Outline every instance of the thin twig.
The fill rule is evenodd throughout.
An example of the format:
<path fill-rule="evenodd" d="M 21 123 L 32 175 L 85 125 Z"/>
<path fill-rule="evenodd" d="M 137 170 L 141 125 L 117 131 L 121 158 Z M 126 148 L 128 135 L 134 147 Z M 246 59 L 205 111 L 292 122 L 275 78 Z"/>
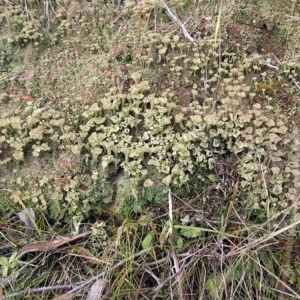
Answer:
<path fill-rule="evenodd" d="M 119 27 L 118 31 L 116 36 L 120 36 L 119 35 L 123 29 L 127 20 L 127 17 L 121 24 Z"/>
<path fill-rule="evenodd" d="M 229 257 L 233 256 L 240 255 L 243 253 L 245 253 L 249 250 L 259 246 L 262 245 L 261 248 L 263 248 L 266 242 L 275 237 L 291 229 L 292 229 L 299 224 L 300 224 L 300 220 L 297 221 L 281 229 L 269 234 L 262 237 L 253 241 L 243 246 L 236 251 L 230 252 L 229 253 L 225 255 L 225 257 Z"/>
<path fill-rule="evenodd" d="M 0 282 L 2 289 L 6 284 L 10 284 L 11 281 L 15 281 L 16 278 L 18 278 L 19 274 L 30 265 L 34 263 L 37 260 L 44 254 L 42 253 L 36 256 L 30 261 L 26 263 L 24 263 L 24 266 L 23 266 L 12 274 L 12 275 L 6 278 L 1 280 Z"/>
<path fill-rule="evenodd" d="M 173 214 L 172 199 L 172 193 L 170 188 L 169 188 L 168 192 L 168 196 L 169 212 L 169 219 L 171 226 L 170 230 L 170 234 L 172 234 L 172 230 L 173 218 Z"/>
<path fill-rule="evenodd" d="M 178 290 L 179 298 L 182 300 L 184 299 L 184 295 L 183 278 L 183 273 L 184 267 L 180 267 L 179 261 L 177 257 L 174 243 L 172 243 L 172 249 L 170 254 L 173 260 L 175 270 L 178 275 L 176 279 L 177 284 L 178 286 Z M 173 237 L 170 238 L 173 239 Z"/>
<path fill-rule="evenodd" d="M 291 19 L 298 20 L 300 20 L 300 17 L 289 15 L 286 14 L 285 16 Z"/>
<path fill-rule="evenodd" d="M 21 291 L 12 293 L 2 297 L 4 298 L 2 299 L 8 299 L 23 296 L 35 293 L 45 292 L 49 291 L 58 290 L 69 290 L 73 288 L 75 286 L 71 285 L 57 285 L 55 286 L 45 287 L 33 289 L 28 289 Z"/>
<path fill-rule="evenodd" d="M 47 19 L 47 26 L 49 27 L 50 20 L 49 13 L 49 0 L 45 0 L 47 1 L 44 1 L 44 12 Z"/>
<path fill-rule="evenodd" d="M 164 0 L 159 0 L 163 6 L 166 10 L 168 14 L 173 21 L 179 25 L 185 37 L 192 43 L 196 46 L 197 46 L 197 44 L 194 38 L 192 38 L 185 27 L 185 26 L 175 15 L 168 6 Z"/>
<path fill-rule="evenodd" d="M 27 0 L 24 0 L 24 9 L 26 13 L 28 21 L 29 21 L 29 16 L 28 9 Z"/>
<path fill-rule="evenodd" d="M 151 276 L 157 283 L 158 284 L 160 284 L 160 279 L 148 269 L 144 267 L 143 266 L 143 270 Z"/>
<path fill-rule="evenodd" d="M 292 79 L 297 88 L 300 90 L 300 85 L 299 85 L 297 81 L 296 83 L 296 81 L 292 76 Z"/>
<path fill-rule="evenodd" d="M 196 260 L 194 259 L 192 259 L 192 260 L 179 269 L 178 272 L 177 272 L 166 279 L 159 285 L 147 295 L 147 297 L 152 296 L 155 294 L 165 286 L 166 284 L 167 283 L 173 279 L 177 276 L 185 269 Z"/>
<path fill-rule="evenodd" d="M 171 250 L 170 254 L 172 258 L 176 274 L 178 274 L 178 276 L 176 280 L 178 287 L 179 298 L 183 300 L 184 298 L 184 291 L 182 277 L 182 273 L 178 271 L 180 271 L 181 270 L 178 258 L 177 258 L 174 238 L 173 233 L 173 202 L 171 188 L 169 188 L 168 191 L 169 214 L 169 225 L 170 227 L 168 233 L 169 239 L 170 237 Z"/>
<path fill-rule="evenodd" d="M 139 252 L 121 261 L 112 267 L 110 269 L 99 274 L 98 275 L 91 278 L 82 284 L 81 284 L 75 288 L 67 292 L 67 294 L 75 293 L 76 292 L 95 282 L 97 280 L 105 276 L 109 273 L 113 271 L 123 265 L 128 261 L 135 259 L 135 258 L 140 256 L 149 251 L 149 249 L 147 249 Z"/>
<path fill-rule="evenodd" d="M 269 270 L 261 264 L 255 260 L 252 256 L 247 254 L 247 256 L 257 264 L 263 269 L 271 276 L 276 279 L 278 285 L 279 284 L 280 284 L 292 294 L 285 293 L 281 290 L 279 290 L 275 288 L 274 290 L 280 293 L 285 294 L 296 298 L 293 299 L 300 299 L 300 295 L 295 292 L 286 282 L 282 281 L 279 277 L 274 274 Z"/>
<path fill-rule="evenodd" d="M 174 278 L 182 272 L 183 268 L 180 269 L 180 270 L 171 276 L 166 279 L 153 290 L 147 295 L 148 297 L 153 295 L 155 294 L 165 286 L 165 284 Z"/>
<path fill-rule="evenodd" d="M 232 195 L 230 201 L 229 206 L 226 217 L 224 223 L 223 231 L 224 233 L 227 227 L 232 210 L 234 205 L 232 204 L 235 202 L 238 188 L 239 184 L 239 178 L 237 178 L 237 180 L 234 186 Z"/>

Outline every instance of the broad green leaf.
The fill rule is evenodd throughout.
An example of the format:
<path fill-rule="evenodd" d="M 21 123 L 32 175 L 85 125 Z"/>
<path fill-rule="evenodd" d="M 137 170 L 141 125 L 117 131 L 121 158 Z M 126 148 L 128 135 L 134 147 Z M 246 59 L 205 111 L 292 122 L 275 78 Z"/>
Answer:
<path fill-rule="evenodd" d="M 9 262 L 8 264 L 8 259 L 7 258 L 2 256 L 1 258 L 0 256 L 0 265 L 4 266 L 8 266 Z"/>
<path fill-rule="evenodd" d="M 193 238 L 197 237 L 201 233 L 202 229 L 200 228 L 189 226 L 181 226 L 181 230 L 180 231 L 181 235 L 183 235 L 185 237 L 189 238 Z"/>
<path fill-rule="evenodd" d="M 14 262 L 15 262 L 17 256 L 17 252 L 15 252 L 10 256 L 9 261 L 10 264 Z"/>
<path fill-rule="evenodd" d="M 205 286 L 205 287 L 209 292 L 211 296 L 215 297 L 216 300 L 218 296 L 218 290 L 217 286 L 215 282 L 212 278 L 209 278 L 206 283 Z"/>
<path fill-rule="evenodd" d="M 153 238 L 154 236 L 153 232 L 149 232 L 142 242 L 142 246 L 144 250 L 149 249 L 152 245 Z"/>
<path fill-rule="evenodd" d="M 182 249 L 183 247 L 184 242 L 182 238 L 183 237 L 178 237 L 177 240 L 177 249 Z"/>

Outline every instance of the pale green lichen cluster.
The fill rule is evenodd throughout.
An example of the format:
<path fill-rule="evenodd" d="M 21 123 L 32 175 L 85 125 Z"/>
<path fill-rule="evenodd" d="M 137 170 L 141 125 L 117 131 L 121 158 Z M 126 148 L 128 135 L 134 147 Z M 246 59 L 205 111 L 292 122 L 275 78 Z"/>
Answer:
<path fill-rule="evenodd" d="M 1 141 L 7 143 L 13 149 L 11 157 L 6 157 L 1 163 L 6 164 L 13 159 L 26 163 L 26 156 L 40 157 L 45 153 L 54 153 L 58 150 L 67 155 L 61 165 L 65 170 L 66 181 L 60 186 L 55 179 L 50 180 L 45 178 L 40 184 L 48 193 L 48 199 L 40 189 L 30 195 L 32 201 L 44 209 L 48 208 L 51 200 L 51 210 L 62 211 L 59 207 L 68 206 L 68 213 L 72 215 L 78 210 L 79 205 L 86 202 L 86 207 L 90 207 L 94 201 L 110 202 L 110 196 L 102 192 L 110 187 L 103 188 L 99 185 L 108 184 L 105 179 L 110 171 L 122 166 L 128 178 L 131 178 L 130 193 L 138 195 L 138 185 L 143 186 L 159 177 L 165 186 L 183 186 L 189 182 L 192 177 L 215 168 L 215 156 L 224 154 L 241 155 L 238 170 L 242 178 L 241 185 L 244 190 L 251 190 L 256 207 L 269 201 L 277 203 L 273 205 L 287 206 L 289 201 L 282 201 L 282 194 L 288 192 L 295 193 L 290 189 L 284 187 L 297 170 L 297 165 L 290 164 L 283 171 L 278 167 L 272 167 L 268 179 L 272 187 L 270 193 L 265 194 L 261 167 L 271 151 L 273 156 L 272 162 L 280 161 L 284 153 L 279 149 L 292 141 L 284 137 L 287 129 L 281 120 L 274 121 L 269 117 L 272 106 L 262 110 L 261 105 L 255 104 L 246 111 L 240 108 L 242 101 L 247 95 L 247 88 L 243 89 L 242 78 L 235 79 L 236 70 L 229 74 L 228 79 L 236 80 L 239 84 L 231 86 L 226 82 L 223 87 L 228 96 L 223 98 L 219 105 L 213 98 L 206 98 L 203 106 L 193 100 L 187 107 L 181 107 L 169 101 L 167 97 L 158 97 L 150 93 L 148 82 L 139 79 L 137 74 L 132 75 L 136 81 L 131 87 L 129 92 L 124 94 L 113 88 L 96 103 L 79 108 L 71 106 L 68 112 L 62 112 L 49 108 L 33 108 L 25 113 L 8 114 L 0 120 Z M 90 166 L 93 170 L 91 175 L 82 175 L 85 166 Z M 153 178 L 148 178 L 148 166 L 154 167 Z M 88 187 L 88 191 L 79 191 L 81 181 Z"/>
<path fill-rule="evenodd" d="M 57 30 L 48 37 L 52 46 L 65 36 L 70 36 L 61 45 L 60 52 L 53 58 L 50 51 L 45 51 L 40 60 L 40 67 L 31 79 L 20 79 L 22 72 L 12 79 L 6 74 L 2 75 L 4 87 L 11 87 L 13 81 L 28 94 L 34 95 L 31 101 L 16 105 L 18 98 L 15 94 L 1 93 L 2 102 L 11 101 L 16 109 L 1 112 L 0 126 L 1 160 L 1 169 L 12 169 L 13 176 L 2 179 L 1 185 L 16 188 L 27 205 L 47 211 L 50 218 L 62 217 L 66 220 L 75 215 L 87 216 L 103 203 L 109 203 L 112 198 L 112 184 L 107 179 L 110 173 L 121 167 L 125 170 L 125 177 L 120 186 L 116 201 L 135 204 L 147 194 L 148 201 L 157 200 L 155 195 L 164 195 L 168 187 L 182 189 L 195 179 L 206 185 L 206 173 L 216 169 L 216 157 L 231 156 L 236 162 L 236 171 L 240 178 L 240 184 L 237 196 L 242 206 L 250 199 L 254 210 L 264 206 L 272 216 L 293 202 L 298 190 L 293 181 L 299 176 L 299 165 L 294 160 L 294 139 L 287 134 L 287 128 L 280 118 L 276 117 L 271 106 L 252 103 L 255 94 L 253 87 L 264 66 L 264 61 L 256 56 L 249 58 L 225 51 L 220 54 L 219 44 L 209 38 L 197 38 L 198 48 L 184 40 L 178 32 L 158 33 L 149 30 L 139 36 L 128 33 L 134 46 L 140 38 L 139 46 L 131 53 L 132 62 L 127 64 L 128 73 L 121 73 L 118 68 L 111 70 L 110 52 L 84 60 L 92 53 L 98 53 L 106 48 L 99 42 L 105 40 L 108 28 L 102 36 L 93 33 L 90 44 L 81 46 L 72 34 L 74 23 L 63 14 L 56 16 Z M 158 4 L 154 1 L 144 1 L 130 9 L 134 2 L 126 1 L 124 15 L 129 18 L 144 20 Z M 190 91 L 191 98 L 183 103 L 176 91 L 183 86 Z M 84 33 L 88 33 L 89 22 L 83 14 L 76 19 Z M 152 74 L 163 68 L 167 73 L 165 80 Z M 294 67 L 285 66 L 283 73 L 288 76 L 287 70 L 294 71 Z M 30 36 L 22 39 L 23 46 L 32 40 Z M 4 210 L 16 206 L 12 201 Z M 202 101 L 197 100 L 200 93 L 204 95 Z M 129 81 L 128 89 L 124 89 L 124 83 Z M 18 39 L 25 33 L 21 29 Z"/>
<path fill-rule="evenodd" d="M 0 7 L 0 22 L 6 22 L 10 24 L 10 29 L 14 31 L 16 34 L 6 38 L 6 39 L 9 44 L 16 45 L 25 46 L 31 43 L 37 46 L 43 37 L 43 35 L 41 31 L 41 27 L 40 22 L 34 19 L 28 20 L 27 14 L 22 14 L 23 10 L 21 6 L 16 5 L 14 6 L 7 6 L 6 8 Z"/>

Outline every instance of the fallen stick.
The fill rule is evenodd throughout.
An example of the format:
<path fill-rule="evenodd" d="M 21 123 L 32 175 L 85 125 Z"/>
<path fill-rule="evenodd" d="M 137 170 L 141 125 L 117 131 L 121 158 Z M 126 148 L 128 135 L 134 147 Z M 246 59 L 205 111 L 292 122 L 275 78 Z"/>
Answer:
<path fill-rule="evenodd" d="M 166 10 L 168 14 L 173 21 L 179 25 L 185 37 L 192 43 L 196 46 L 197 46 L 197 44 L 194 38 L 192 38 L 190 34 L 188 32 L 184 25 L 176 16 L 171 10 L 165 2 L 164 0 L 159 0 L 160 2 Z"/>

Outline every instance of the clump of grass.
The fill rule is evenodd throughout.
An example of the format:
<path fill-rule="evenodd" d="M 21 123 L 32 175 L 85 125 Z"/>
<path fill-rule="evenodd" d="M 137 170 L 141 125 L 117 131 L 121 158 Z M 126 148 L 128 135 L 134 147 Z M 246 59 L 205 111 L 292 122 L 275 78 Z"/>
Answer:
<path fill-rule="evenodd" d="M 288 226 L 269 229 L 270 220 L 260 225 L 247 221 L 238 211 L 235 203 L 227 212 L 227 222 L 223 218 L 217 221 L 200 219 L 198 209 L 169 194 L 170 208 L 179 206 L 180 210 L 176 209 L 168 212 L 169 217 L 164 215 L 154 218 L 149 215 L 143 215 L 137 218 L 132 217 L 121 220 L 113 216 L 105 223 L 94 223 L 92 231 L 84 232 L 70 243 L 66 244 L 67 237 L 57 237 L 48 242 L 48 248 L 42 247 L 42 243 L 29 244 L 19 251 L 16 257 L 19 267 L 1 283 L 7 298 L 30 294 L 33 299 L 40 297 L 48 298 L 52 295 L 65 295 L 86 297 L 92 286 L 100 286 L 103 299 L 138 298 L 142 297 L 148 299 L 155 297 L 169 299 L 180 295 L 181 299 L 205 299 L 266 297 L 273 300 L 280 295 L 298 298 L 297 289 L 299 284 L 297 274 L 298 270 L 296 255 L 298 238 L 289 237 L 289 232 L 297 230 L 300 221 L 293 222 Z M 8 283 L 13 279 L 18 282 L 25 281 L 14 293 Z M 290 208 L 282 212 L 280 219 L 288 218 Z M 194 215 L 192 219 L 186 219 L 186 215 Z M 37 272 L 40 276 L 28 276 Z M 83 228 L 89 224 L 82 224 Z"/>

